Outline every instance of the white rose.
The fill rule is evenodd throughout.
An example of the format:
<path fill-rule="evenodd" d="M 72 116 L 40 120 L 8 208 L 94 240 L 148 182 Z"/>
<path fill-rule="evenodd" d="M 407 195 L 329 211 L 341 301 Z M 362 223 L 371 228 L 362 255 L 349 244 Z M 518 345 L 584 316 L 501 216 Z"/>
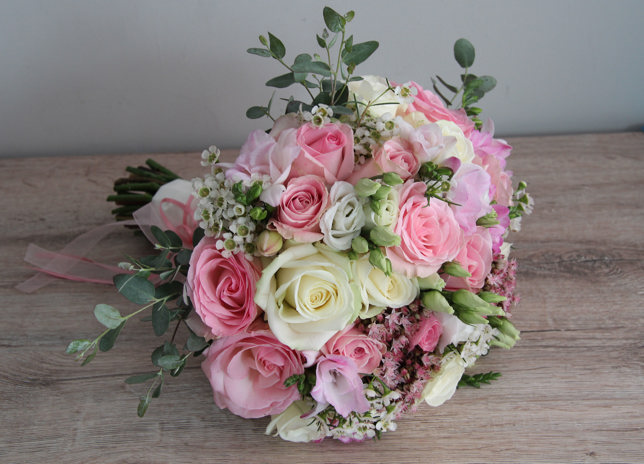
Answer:
<path fill-rule="evenodd" d="M 321 231 L 324 235 L 323 242 L 335 250 L 346 250 L 350 248 L 352 240 L 359 235 L 361 229 L 365 223 L 365 216 L 362 208 L 362 204 L 355 193 L 353 186 L 347 182 L 341 181 L 334 184 L 331 188 L 329 193 L 330 207 L 323 215 L 320 221 L 320 227 Z"/>
<path fill-rule="evenodd" d="M 328 431 L 327 426 L 315 416 L 311 417 L 301 417 L 305 414 L 313 410 L 314 406 L 313 401 L 297 400 L 290 405 L 287 409 L 280 414 L 271 416 L 271 422 L 267 425 L 266 434 L 275 436 L 279 435 L 283 440 L 294 442 L 309 442 L 324 439 Z"/>
<path fill-rule="evenodd" d="M 360 290 L 351 278 L 350 260 L 345 255 L 333 251 L 323 245 L 301 244 L 289 248 L 277 255 L 263 271 L 256 287 L 255 301 L 264 311 L 271 330 L 280 341 L 293 349 L 300 350 L 318 350 L 337 332 L 343 329 L 357 318 L 360 307 Z"/>
<path fill-rule="evenodd" d="M 419 295 L 419 286 L 416 279 L 410 279 L 401 274 L 394 272 L 389 276 L 369 263 L 368 254 L 354 261 L 356 278 L 360 286 L 362 302 L 362 309 L 360 313 L 360 318 L 370 318 L 380 313 L 386 308 L 398 308 L 410 304 Z"/>
<path fill-rule="evenodd" d="M 442 328 L 442 332 L 437 346 L 438 350 L 442 353 L 446 346 L 452 344 L 457 345 L 460 343 L 468 341 L 475 329 L 475 327 L 464 323 L 456 316 L 441 312 L 434 312 L 434 316 L 440 321 Z"/>
<path fill-rule="evenodd" d="M 439 406 L 452 397 L 463 374 L 465 369 L 463 361 L 456 353 L 450 353 L 443 358 L 440 370 L 427 382 L 421 395 L 421 399 L 425 400 L 429 405 L 435 407 Z"/>
<path fill-rule="evenodd" d="M 445 139 L 446 148 L 441 152 L 439 156 L 434 162 L 439 164 L 451 157 L 455 157 L 459 159 L 464 163 L 471 163 L 474 158 L 474 151 L 472 143 L 463 133 L 462 131 L 454 122 L 445 120 L 435 121 L 439 126 Z M 450 143 L 448 137 L 452 137 L 452 143 Z"/>
<path fill-rule="evenodd" d="M 369 75 L 364 75 L 362 80 L 356 81 L 352 81 L 348 83 L 349 95 L 349 102 L 356 100 L 363 103 L 360 107 L 361 112 L 367 104 L 372 103 L 367 112 L 377 119 L 388 113 L 393 117 L 395 115 L 399 105 L 397 97 L 392 90 L 387 91 L 388 86 L 385 78 L 379 76 Z M 390 104 L 381 104 L 383 103 L 392 103 Z"/>

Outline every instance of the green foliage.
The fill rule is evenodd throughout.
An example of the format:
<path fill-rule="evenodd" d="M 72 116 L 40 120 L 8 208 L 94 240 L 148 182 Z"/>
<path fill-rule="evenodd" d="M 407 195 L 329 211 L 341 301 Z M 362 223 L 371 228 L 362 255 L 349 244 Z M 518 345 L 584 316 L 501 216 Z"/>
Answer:
<path fill-rule="evenodd" d="M 114 276 L 113 280 L 117 290 L 120 293 L 129 300 L 137 304 L 146 304 L 153 300 L 155 295 L 155 289 L 153 284 L 145 278 L 130 274 L 119 274 Z"/>
<path fill-rule="evenodd" d="M 260 34 L 259 41 L 264 48 L 248 48 L 247 52 L 256 56 L 273 58 L 289 71 L 274 77 L 265 82 L 267 86 L 280 89 L 296 85 L 303 85 L 310 98 L 310 102 L 299 101 L 292 98 L 286 99 L 286 113 L 311 110 L 314 105 L 324 104 L 331 107 L 335 116 L 348 115 L 353 114 L 353 109 L 346 106 L 348 101 L 348 82 L 354 79 L 355 67 L 369 58 L 377 49 L 379 45 L 377 41 L 370 41 L 355 43 L 352 35 L 347 37 L 346 26 L 355 16 L 354 10 L 343 15 L 327 6 L 323 10 L 323 17 L 326 27 L 321 34 L 316 34 L 317 45 L 324 50 L 323 55 L 303 53 L 298 54 L 290 65 L 286 60 L 286 47 L 282 41 L 269 32 L 268 39 Z M 270 111 L 270 106 L 255 105 L 246 110 L 246 116 L 251 119 L 257 119 L 266 116 L 273 120 Z"/>
<path fill-rule="evenodd" d="M 484 95 L 494 89 L 497 83 L 495 78 L 487 75 L 481 76 L 477 76 L 469 72 L 469 68 L 473 66 L 475 59 L 475 48 L 467 39 L 461 38 L 456 41 L 454 45 L 454 56 L 456 61 L 464 70 L 460 77 L 462 83 L 458 86 L 450 84 L 444 79 L 437 75 L 432 80 L 434 92 L 442 99 L 446 106 L 450 107 L 454 102 L 457 96 L 461 95 L 461 106 L 476 125 L 479 130 L 483 122 L 477 117 L 482 111 L 480 107 L 472 106 L 484 97 Z M 445 95 L 446 91 L 452 94 L 451 98 Z"/>
<path fill-rule="evenodd" d="M 489 384 L 493 381 L 501 377 L 501 372 L 494 372 L 490 371 L 490 372 L 471 375 L 465 374 L 462 376 L 458 384 L 458 388 L 467 386 L 476 388 L 480 388 L 482 384 Z"/>

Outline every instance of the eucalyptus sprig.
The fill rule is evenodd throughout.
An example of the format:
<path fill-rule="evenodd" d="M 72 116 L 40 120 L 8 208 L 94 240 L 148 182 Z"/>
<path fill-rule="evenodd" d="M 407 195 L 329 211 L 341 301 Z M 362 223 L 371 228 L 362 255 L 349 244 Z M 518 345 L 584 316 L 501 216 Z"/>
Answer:
<path fill-rule="evenodd" d="M 443 101 L 447 107 L 452 106 L 458 95 L 461 94 L 460 105 L 475 124 L 477 129 L 480 129 L 482 122 L 478 117 L 482 109 L 473 105 L 483 98 L 485 94 L 494 89 L 497 83 L 495 78 L 488 75 L 478 76 L 469 72 L 475 60 L 475 49 L 471 42 L 464 38 L 459 38 L 454 45 L 454 56 L 456 61 L 464 70 L 460 77 L 462 83 L 458 86 L 447 83 L 446 80 L 437 75 L 432 80 L 433 88 L 436 93 Z M 453 94 L 450 99 L 444 94 L 445 89 Z M 438 84 L 445 88 L 441 89 Z"/>
<path fill-rule="evenodd" d="M 146 311 L 151 313 L 142 319 L 151 322 L 155 335 L 161 336 L 167 333 L 173 320 L 175 324 L 170 340 L 165 342 L 154 350 L 151 357 L 152 364 L 158 369 L 153 372 L 133 375 L 124 380 L 129 384 L 136 384 L 151 381 L 150 386 L 140 400 L 137 411 L 139 416 L 144 415 L 152 399 L 159 396 L 165 380 L 165 373 L 175 377 L 181 373 L 188 358 L 192 355 L 199 355 L 209 344 L 204 338 L 194 334 L 186 324 L 186 318 L 193 309 L 190 301 L 183 301 L 183 285 L 177 278 L 179 274 L 186 274 L 192 250 L 184 248 L 181 240 L 172 230 L 163 231 L 157 227 L 152 227 L 151 231 L 156 239 L 155 248 L 159 254 L 131 260 L 120 265 L 131 273 L 114 275 L 114 283 L 118 292 L 130 301 L 142 307 L 124 316 L 113 306 L 105 304 L 97 304 L 93 312 L 96 318 L 106 329 L 93 340 L 85 339 L 73 340 L 66 349 L 66 354 L 75 354 L 77 358 L 84 366 L 94 359 L 99 350 L 103 352 L 111 350 L 128 320 Z M 181 353 L 175 342 L 180 324 L 185 324 L 190 333 Z M 199 242 L 200 234 L 196 232 L 192 242 Z M 148 279 L 153 275 L 157 276 L 156 284 Z"/>
<path fill-rule="evenodd" d="M 258 36 L 261 47 L 248 48 L 247 52 L 254 55 L 274 59 L 289 71 L 270 79 L 265 84 L 270 87 L 285 88 L 295 84 L 302 86 L 312 100 L 307 103 L 292 98 L 287 99 L 286 112 L 309 111 L 313 106 L 321 104 L 329 106 L 335 115 L 352 114 L 353 110 L 346 106 L 348 99 L 348 82 L 362 79 L 353 75 L 356 67 L 367 59 L 375 52 L 379 45 L 377 41 L 370 41 L 355 43 L 353 35 L 347 36 L 346 26 L 356 16 L 353 10 L 343 15 L 326 6 L 323 10 L 323 16 L 326 27 L 315 37 L 323 55 L 302 53 L 297 55 L 290 65 L 286 60 L 286 47 L 280 39 L 269 32 L 267 38 L 263 35 Z M 272 96 L 267 106 L 253 106 L 246 111 L 247 117 L 254 119 L 266 116 L 274 120 L 271 114 Z"/>

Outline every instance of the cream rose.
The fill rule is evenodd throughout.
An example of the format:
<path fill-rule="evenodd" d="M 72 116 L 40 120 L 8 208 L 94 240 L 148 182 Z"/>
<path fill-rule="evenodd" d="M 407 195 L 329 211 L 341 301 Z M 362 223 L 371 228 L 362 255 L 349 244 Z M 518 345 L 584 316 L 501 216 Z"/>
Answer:
<path fill-rule="evenodd" d="M 388 86 L 385 78 L 379 76 L 369 75 L 364 75 L 362 80 L 349 82 L 348 87 L 350 94 L 349 101 L 356 100 L 365 104 L 365 105 L 371 102 L 372 106 L 369 107 L 368 111 L 373 117 L 378 118 L 388 113 L 394 117 L 399 106 L 398 98 L 391 90 L 387 91 Z M 373 105 L 374 103 L 378 103 L 378 105 Z M 392 103 L 390 104 L 381 104 L 383 103 Z"/>
<path fill-rule="evenodd" d="M 452 397 L 463 374 L 465 369 L 463 360 L 455 353 L 450 353 L 443 358 L 440 369 L 426 384 L 421 396 L 421 399 L 425 400 L 430 406 L 436 407 L 441 405 Z"/>
<path fill-rule="evenodd" d="M 323 215 L 320 221 L 320 227 L 321 231 L 324 235 L 323 241 L 330 247 L 338 251 L 350 249 L 353 238 L 359 236 L 361 228 L 365 225 L 365 215 L 362 208 L 362 204 L 356 195 L 353 186 L 346 182 L 341 181 L 334 184 L 331 188 L 329 194 L 329 200 L 330 206 Z"/>
<path fill-rule="evenodd" d="M 464 134 L 457 124 L 451 121 L 441 120 L 435 122 L 440 128 L 445 141 L 446 147 L 434 161 L 439 164 L 451 157 L 456 157 L 463 163 L 472 163 L 474 159 L 474 149 L 472 143 Z M 449 138 L 451 137 L 453 143 L 449 143 Z"/>
<path fill-rule="evenodd" d="M 296 350 L 318 350 L 336 333 L 350 324 L 357 318 L 360 307 L 360 290 L 352 280 L 350 261 L 344 254 L 337 253 L 323 245 L 302 244 L 290 247 L 275 257 L 271 263 L 265 267 L 256 287 L 255 301 L 264 311 L 271 330 L 282 343 Z"/>
<path fill-rule="evenodd" d="M 315 404 L 311 401 L 301 400 L 297 400 L 290 405 L 287 409 L 280 414 L 272 416 L 266 430 L 266 434 L 275 436 L 279 435 L 284 440 L 298 443 L 322 440 L 326 437 L 328 430 L 326 424 L 315 416 L 312 417 L 304 416 L 315 408 Z"/>
<path fill-rule="evenodd" d="M 369 261 L 368 255 L 365 255 L 353 262 L 355 267 L 355 275 L 360 287 L 362 306 L 360 313 L 360 318 L 370 318 L 380 313 L 386 308 L 398 308 L 410 304 L 419 295 L 419 286 L 417 280 L 408 278 L 401 274 L 394 272 L 389 276 L 379 269 L 374 267 Z"/>

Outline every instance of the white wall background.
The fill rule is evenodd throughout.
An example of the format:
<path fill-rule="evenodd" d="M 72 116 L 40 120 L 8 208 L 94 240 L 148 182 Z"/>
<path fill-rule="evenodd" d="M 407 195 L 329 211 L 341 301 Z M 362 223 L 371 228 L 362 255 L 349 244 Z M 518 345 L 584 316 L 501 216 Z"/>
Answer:
<path fill-rule="evenodd" d="M 263 85 L 266 80 L 283 72 L 275 61 L 246 54 L 246 48 L 258 46 L 257 36 L 270 30 L 284 41 L 290 61 L 297 53 L 318 51 L 314 35 L 323 28 L 322 8 L 326 3 L 342 13 L 354 8 L 357 16 L 349 26 L 357 41 L 378 40 L 381 48 L 357 71 L 385 75 L 396 81 L 415 80 L 428 86 L 434 73 L 456 81 L 459 69 L 452 56 L 452 43 L 459 37 L 468 37 L 478 49 L 473 73 L 495 75 L 500 85 L 483 100 L 484 116 L 493 116 L 499 136 L 633 130 L 644 124 L 644 1 L 587 0 L 487 1 L 372 0 L 368 1 L 210 0 L 0 0 L 0 156 L 53 155 L 139 152 L 194 151 L 214 143 L 223 148 L 240 146 L 250 130 L 267 127 L 268 120 L 247 120 L 244 115 L 248 106 L 266 103 L 272 91 Z"/>

